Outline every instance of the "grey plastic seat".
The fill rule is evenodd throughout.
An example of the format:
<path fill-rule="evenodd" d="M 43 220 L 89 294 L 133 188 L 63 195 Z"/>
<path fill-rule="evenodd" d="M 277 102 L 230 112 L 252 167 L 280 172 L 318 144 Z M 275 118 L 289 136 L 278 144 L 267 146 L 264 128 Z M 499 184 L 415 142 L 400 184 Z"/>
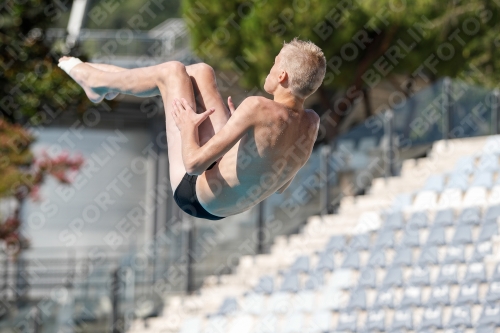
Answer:
<path fill-rule="evenodd" d="M 217 313 L 218 315 L 222 315 L 224 316 L 234 312 L 238 310 L 239 307 L 236 298 L 232 297 L 228 297 L 226 298 L 225 298 Z"/>
<path fill-rule="evenodd" d="M 424 185 L 423 190 L 427 190 L 437 192 L 442 192 L 444 188 L 444 176 L 442 175 L 436 174 L 438 175 L 431 175 L 426 181 Z"/>
<path fill-rule="evenodd" d="M 450 226 L 455 224 L 455 218 L 454 213 L 452 209 L 443 209 L 437 211 L 434 220 L 434 226 Z"/>
<path fill-rule="evenodd" d="M 400 305 L 402 307 L 417 306 L 415 307 L 421 306 L 421 288 L 414 286 L 409 286 L 404 289 L 404 295 Z"/>
<path fill-rule="evenodd" d="M 486 221 L 491 220 L 495 220 L 495 222 L 497 218 L 500 217 L 500 205 L 496 205 L 492 206 L 489 206 L 486 211 L 484 215 L 484 220 Z M 498 177 L 497 182 L 500 181 L 500 177 Z"/>
<path fill-rule="evenodd" d="M 396 211 L 387 214 L 384 219 L 384 229 L 399 229 L 403 228 L 404 224 L 404 217 L 402 212 L 400 211 Z"/>
<path fill-rule="evenodd" d="M 326 251 L 343 251 L 345 248 L 346 244 L 346 240 L 344 236 L 338 235 L 333 235 L 329 240 L 325 248 Z"/>
<path fill-rule="evenodd" d="M 383 282 L 383 287 L 385 288 L 397 286 L 399 287 L 403 285 L 403 278 L 402 271 L 401 267 L 397 266 L 392 266 L 391 268 L 387 270 L 386 275 Z"/>
<path fill-rule="evenodd" d="M 404 329 L 409 330 L 414 330 L 413 321 L 412 309 L 406 309 L 399 309 L 394 312 L 393 320 L 391 330 L 394 331 L 400 332 Z"/>
<path fill-rule="evenodd" d="M 456 173 L 460 173 L 471 174 L 475 169 L 475 157 L 473 156 L 463 156 L 456 162 L 455 167 L 453 172 Z"/>
<path fill-rule="evenodd" d="M 354 250 L 349 253 L 347 253 L 343 262 L 342 267 L 343 268 L 350 268 L 358 270 L 360 266 L 359 252 L 355 250 Z"/>
<path fill-rule="evenodd" d="M 425 308 L 423 313 L 421 325 L 421 329 L 425 329 L 434 328 L 441 329 L 443 328 L 442 319 L 442 308 L 440 307 L 434 307 L 430 308 Z"/>
<path fill-rule="evenodd" d="M 456 229 L 452 242 L 453 245 L 457 245 L 468 244 L 472 243 L 472 226 L 466 225 L 461 225 L 456 228 Z"/>
<path fill-rule="evenodd" d="M 362 310 L 366 310 L 367 306 L 366 301 L 366 294 L 364 289 L 360 288 L 351 292 L 351 294 L 349 302 L 346 308 L 347 311 L 351 311 L 359 309 Z"/>
<path fill-rule="evenodd" d="M 448 181 L 446 186 L 445 189 L 459 189 L 462 191 L 466 191 L 469 186 L 468 183 L 468 174 L 462 173 L 451 173 L 453 174 L 449 175 Z"/>
<path fill-rule="evenodd" d="M 376 288 L 377 284 L 376 279 L 376 273 L 374 269 L 369 267 L 366 267 L 361 271 L 358 282 L 358 286 L 364 288 Z"/>
<path fill-rule="evenodd" d="M 393 288 L 386 288 L 378 291 L 376 299 L 373 307 L 376 308 L 394 308 L 395 292 Z"/>
<path fill-rule="evenodd" d="M 302 313 L 298 312 L 294 312 L 287 315 L 284 320 L 284 324 L 282 329 L 281 332 L 284 333 L 299 333 L 303 332 L 304 321 L 304 317 Z"/>
<path fill-rule="evenodd" d="M 438 263 L 438 251 L 437 247 L 433 246 L 428 246 L 430 247 L 426 247 L 422 248 L 422 250 L 418 263 L 419 265 L 423 266 L 431 264 L 432 265 L 437 265 Z"/>
<path fill-rule="evenodd" d="M 368 250 L 370 246 L 370 236 L 367 232 L 362 234 L 358 234 L 353 236 L 348 246 L 349 250 Z"/>
<path fill-rule="evenodd" d="M 369 312 L 368 311 L 365 327 L 368 331 L 377 331 L 384 332 L 385 330 L 385 319 L 386 317 L 385 312 L 382 308 L 378 310 L 373 310 Z"/>
<path fill-rule="evenodd" d="M 396 210 L 400 210 L 412 205 L 413 197 L 414 195 L 411 193 L 404 193 L 396 196 L 394 200 L 392 206 L 391 204 L 392 209 Z"/>
<path fill-rule="evenodd" d="M 492 237 L 497 235 L 499 234 L 498 225 L 495 220 L 494 221 L 483 224 L 480 234 L 477 241 L 479 242 L 483 242 L 491 240 Z"/>
<path fill-rule="evenodd" d="M 474 173 L 473 179 L 471 184 L 470 187 L 484 187 L 490 189 L 493 185 L 493 174 L 492 172 L 484 171 L 476 171 L 478 172 Z"/>
<path fill-rule="evenodd" d="M 468 267 L 464 282 L 465 283 L 469 284 L 470 283 L 482 283 L 487 282 L 486 275 L 486 273 L 484 263 L 476 262 L 478 263 L 472 263 L 468 265 Z"/>
<path fill-rule="evenodd" d="M 492 280 L 496 281 L 500 281 L 500 264 L 498 264 L 495 268 L 495 269 L 492 275 Z"/>
<path fill-rule="evenodd" d="M 486 295 L 486 301 L 489 302 L 496 302 L 500 301 L 500 281 L 494 281 L 490 283 L 489 289 Z"/>
<path fill-rule="evenodd" d="M 259 321 L 256 324 L 254 329 L 252 333 L 272 333 L 277 332 L 277 327 L 278 319 L 272 314 L 266 314 L 262 316 L 261 316 Z M 225 332 L 223 331 L 218 331 L 221 332 Z"/>
<path fill-rule="evenodd" d="M 324 281 L 324 275 L 322 270 L 317 270 L 315 271 L 310 273 L 309 276 L 304 285 L 304 290 L 316 290 L 320 288 L 323 285 Z"/>
<path fill-rule="evenodd" d="M 410 247 L 402 246 L 396 250 L 396 254 L 394 259 L 392 265 L 403 266 L 411 266 L 413 263 L 413 255 L 412 250 Z"/>
<path fill-rule="evenodd" d="M 348 331 L 355 332 L 357 327 L 357 325 L 358 317 L 356 312 L 346 313 L 348 312 L 341 312 L 339 316 L 338 323 L 336 330 L 339 331 Z"/>
<path fill-rule="evenodd" d="M 481 209 L 478 207 L 468 207 L 468 208 L 463 209 L 458 218 L 458 223 L 461 224 L 467 224 L 476 225 L 480 223 L 481 223 Z"/>
<path fill-rule="evenodd" d="M 456 305 L 469 304 L 478 304 L 479 302 L 479 289 L 477 284 L 465 284 L 460 287 L 460 291 L 458 296 L 455 302 Z"/>
<path fill-rule="evenodd" d="M 447 326 L 451 328 L 456 327 L 463 327 L 472 328 L 472 322 L 471 311 L 470 306 L 464 305 L 465 306 L 454 307 L 452 310 L 451 318 L 448 322 Z"/>
<path fill-rule="evenodd" d="M 431 230 L 429 232 L 428 238 L 426 244 L 426 246 L 440 245 L 444 245 L 446 244 L 445 233 L 445 229 L 443 226 L 437 225 L 438 226 L 433 226 Z"/>
<path fill-rule="evenodd" d="M 407 228 L 414 228 L 418 229 L 427 227 L 429 223 L 429 220 L 428 215 L 426 211 L 417 211 L 412 214 L 409 219 L 407 223 Z"/>
<path fill-rule="evenodd" d="M 450 298 L 449 294 L 450 290 L 448 285 L 443 284 L 443 285 L 433 286 L 435 287 L 431 290 L 431 294 L 427 304 L 430 307 L 432 307 L 440 305 L 450 305 Z"/>
<path fill-rule="evenodd" d="M 444 265 L 441 269 L 438 277 L 436 283 L 440 285 L 445 284 L 458 284 L 458 269 L 456 264 L 450 264 L 448 265 Z"/>
<path fill-rule="evenodd" d="M 494 325 L 498 327 L 500 327 L 500 304 L 485 304 L 479 320 L 477 325 Z"/>
<path fill-rule="evenodd" d="M 367 264 L 368 267 L 385 267 L 386 265 L 385 252 L 383 249 L 378 249 L 373 251 L 371 255 Z"/>
<path fill-rule="evenodd" d="M 300 288 L 299 283 L 299 278 L 298 274 L 292 271 L 284 275 L 282 284 L 280 290 L 283 292 L 287 292 L 296 293 L 298 292 Z"/>
<path fill-rule="evenodd" d="M 430 272 L 427 266 L 414 266 L 412 274 L 410 278 L 409 284 L 413 286 L 426 286 L 430 285 Z"/>
<path fill-rule="evenodd" d="M 446 256 L 444 260 L 445 265 L 446 264 L 461 263 L 465 263 L 465 248 L 462 246 L 448 246 L 446 249 Z"/>
<path fill-rule="evenodd" d="M 316 267 L 316 271 L 333 271 L 335 267 L 335 265 L 333 253 L 327 250 L 328 251 L 321 252 L 319 255 L 319 259 L 318 263 Z"/>
<path fill-rule="evenodd" d="M 309 257 L 307 256 L 301 256 L 297 258 L 294 263 L 290 269 L 293 272 L 308 272 L 309 270 Z"/>
<path fill-rule="evenodd" d="M 496 332 L 496 328 L 492 325 L 489 325 L 485 326 L 477 326 L 475 330 L 475 333 L 494 333 Z"/>
<path fill-rule="evenodd" d="M 390 230 L 385 230 L 378 233 L 378 236 L 375 244 L 375 248 L 393 248 L 394 246 L 394 231 Z"/>
<path fill-rule="evenodd" d="M 420 233 L 418 229 L 413 229 L 407 228 L 405 231 L 402 243 L 400 244 L 409 247 L 420 247 L 421 243 L 420 242 Z"/>
<path fill-rule="evenodd" d="M 484 242 L 476 244 L 474 252 L 471 258 L 471 262 L 476 262 L 483 261 L 486 256 L 490 254 L 492 254 L 492 246 L 491 242 L 487 241 L 489 242 Z"/>
<path fill-rule="evenodd" d="M 213 316 L 208 319 L 208 321 L 205 325 L 205 329 L 200 332 L 206 333 L 217 332 L 221 332 L 226 331 L 228 322 L 227 317 L 221 316 Z"/>
<path fill-rule="evenodd" d="M 490 172 L 495 172 L 497 171 L 499 167 L 498 160 L 498 156 L 493 154 L 482 154 L 480 158 L 477 167 L 477 172 L 483 173 Z"/>
<path fill-rule="evenodd" d="M 270 276 L 262 276 L 254 289 L 255 293 L 262 294 L 269 294 L 273 293 L 274 287 L 274 281 L 272 277 Z"/>

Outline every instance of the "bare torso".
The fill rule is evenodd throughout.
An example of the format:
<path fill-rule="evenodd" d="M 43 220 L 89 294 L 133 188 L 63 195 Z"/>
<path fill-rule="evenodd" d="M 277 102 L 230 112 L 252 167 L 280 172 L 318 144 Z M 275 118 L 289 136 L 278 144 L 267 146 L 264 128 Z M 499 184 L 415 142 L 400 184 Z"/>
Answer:
<path fill-rule="evenodd" d="M 282 105 L 270 100 L 262 98 L 261 108 L 263 112 L 256 112 L 262 119 L 254 129 L 243 136 L 220 160 L 212 169 L 206 171 L 197 178 L 196 189 L 197 195 L 201 205 L 209 212 L 217 216 L 229 216 L 243 212 L 274 193 L 296 174 L 299 169 L 306 163 L 311 154 L 317 135 L 319 120 L 318 114 L 311 110 L 305 110 L 300 112 L 289 110 Z"/>

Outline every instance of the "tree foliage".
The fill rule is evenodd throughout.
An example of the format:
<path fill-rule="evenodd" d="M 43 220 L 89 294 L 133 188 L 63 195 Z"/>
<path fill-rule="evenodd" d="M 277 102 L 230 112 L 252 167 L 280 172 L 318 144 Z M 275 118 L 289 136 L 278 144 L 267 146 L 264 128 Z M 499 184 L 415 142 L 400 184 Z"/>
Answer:
<path fill-rule="evenodd" d="M 272 1 L 262 0 L 249 1 L 241 0 L 230 0 L 221 2 L 205 0 L 186 0 L 183 4 L 183 14 L 190 27 L 194 49 L 201 58 L 215 67 L 223 69 L 238 67 L 238 61 L 243 55 L 248 65 L 245 71 L 241 71 L 240 83 L 248 88 L 261 87 L 283 42 L 296 37 L 314 42 L 323 49 L 328 65 L 324 82 L 319 91 L 322 102 L 322 110 L 316 111 L 334 110 L 333 121 L 338 123 L 349 109 L 352 101 L 361 96 L 361 90 L 375 83 L 374 78 L 384 78 L 393 74 L 403 74 L 410 80 L 418 75 L 432 81 L 444 75 L 461 78 L 483 85 L 494 86 L 500 74 L 495 70 L 500 65 L 494 56 L 496 47 L 500 41 L 498 37 L 500 12 L 497 5 L 488 0 L 448 1 L 418 0 L 414 1 L 396 0 L 369 0 L 365 1 L 337 0 L 330 1 L 312 0 L 291 1 L 281 0 Z M 343 99 L 348 102 L 338 104 L 334 98 L 334 91 L 344 91 Z"/>

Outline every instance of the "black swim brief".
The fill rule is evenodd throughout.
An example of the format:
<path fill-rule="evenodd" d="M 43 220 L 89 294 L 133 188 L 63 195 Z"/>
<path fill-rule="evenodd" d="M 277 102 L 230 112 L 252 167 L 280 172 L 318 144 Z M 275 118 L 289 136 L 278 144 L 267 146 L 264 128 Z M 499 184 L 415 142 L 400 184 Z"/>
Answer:
<path fill-rule="evenodd" d="M 196 193 L 196 182 L 198 175 L 190 175 L 186 173 L 176 189 L 174 193 L 174 199 L 177 204 L 183 211 L 192 216 L 205 219 L 212 220 L 220 220 L 226 217 L 222 217 L 216 216 L 210 213 L 203 208 L 198 200 Z M 206 170 L 210 170 L 217 162 L 213 162 Z"/>

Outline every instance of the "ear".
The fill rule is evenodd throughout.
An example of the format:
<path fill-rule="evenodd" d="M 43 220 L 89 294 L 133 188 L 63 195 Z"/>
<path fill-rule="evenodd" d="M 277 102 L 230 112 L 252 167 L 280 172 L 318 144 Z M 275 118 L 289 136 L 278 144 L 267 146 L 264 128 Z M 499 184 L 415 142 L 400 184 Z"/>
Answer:
<path fill-rule="evenodd" d="M 278 77 L 279 84 L 280 83 L 282 83 L 288 79 L 288 75 L 286 71 L 282 70 Z"/>

